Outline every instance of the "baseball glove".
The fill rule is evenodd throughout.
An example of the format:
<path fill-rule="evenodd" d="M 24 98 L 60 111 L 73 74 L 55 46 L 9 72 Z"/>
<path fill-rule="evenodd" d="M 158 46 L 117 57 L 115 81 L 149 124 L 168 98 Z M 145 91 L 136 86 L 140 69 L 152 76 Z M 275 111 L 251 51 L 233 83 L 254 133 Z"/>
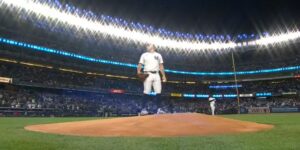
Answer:
<path fill-rule="evenodd" d="M 141 73 L 139 74 L 137 74 L 138 79 L 143 82 L 144 82 L 149 75 L 150 74 Z"/>

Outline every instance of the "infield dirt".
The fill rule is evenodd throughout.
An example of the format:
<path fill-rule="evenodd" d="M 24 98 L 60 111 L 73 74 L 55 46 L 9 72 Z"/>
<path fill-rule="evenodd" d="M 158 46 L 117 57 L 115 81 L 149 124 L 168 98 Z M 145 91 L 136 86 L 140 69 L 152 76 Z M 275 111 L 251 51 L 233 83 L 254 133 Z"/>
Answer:
<path fill-rule="evenodd" d="M 190 136 L 205 136 L 210 135 L 231 134 L 235 134 L 249 132 L 255 132 L 273 129 L 273 125 L 260 124 L 256 123 L 236 120 L 220 117 L 194 113 L 178 113 L 176 114 L 165 114 L 144 116 L 128 117 L 120 118 L 104 119 L 85 121 L 70 122 L 49 124 L 36 125 L 26 126 L 25 129 L 27 130 L 46 133 L 66 135 L 80 136 L 103 137 L 167 137 Z"/>

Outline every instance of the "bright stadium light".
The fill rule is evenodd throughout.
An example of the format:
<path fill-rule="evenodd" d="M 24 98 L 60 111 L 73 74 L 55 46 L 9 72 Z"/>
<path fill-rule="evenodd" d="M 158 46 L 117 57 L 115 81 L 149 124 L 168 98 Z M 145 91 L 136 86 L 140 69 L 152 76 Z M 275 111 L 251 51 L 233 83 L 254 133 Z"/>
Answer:
<path fill-rule="evenodd" d="M 251 46 L 265 46 L 273 44 L 278 44 L 283 42 L 287 42 L 292 40 L 299 39 L 300 37 L 300 32 L 298 31 L 293 31 L 295 32 L 290 32 L 282 34 L 275 35 L 271 36 L 261 37 L 260 39 L 253 41 L 249 42 L 248 45 Z"/>
<path fill-rule="evenodd" d="M 116 40 L 120 40 L 128 43 L 143 44 L 153 44 L 160 48 L 167 50 L 186 51 L 220 50 L 220 52 L 227 52 L 227 50 L 231 50 L 237 48 L 242 48 L 250 46 L 264 46 L 287 42 L 293 40 L 299 39 L 300 35 L 300 31 L 289 32 L 271 36 L 267 36 L 268 34 L 264 33 L 256 40 L 245 42 L 246 41 L 238 42 L 229 35 L 225 36 L 206 35 L 191 35 L 174 32 L 174 33 L 162 29 L 158 29 L 157 32 L 149 32 L 144 28 L 140 28 L 145 26 L 138 23 L 133 25 L 139 28 L 130 28 L 127 22 L 124 24 L 120 24 L 113 22 L 114 18 L 109 16 L 98 19 L 94 19 L 98 17 L 87 17 L 90 15 L 81 15 L 74 13 L 68 9 L 62 9 L 62 7 L 54 7 L 53 5 L 46 3 L 42 3 L 36 0 L 0 0 L 0 7 L 9 9 L 20 14 L 24 14 L 28 16 L 37 16 L 37 18 L 44 19 L 50 23 L 59 23 L 64 25 L 67 27 L 76 27 L 79 32 L 86 31 L 89 33 L 99 34 L 112 37 Z M 255 37 L 254 34 L 247 36 L 245 33 L 237 37 L 241 40 Z M 222 41 L 214 37 L 219 37 L 219 39 L 228 39 Z"/>
<path fill-rule="evenodd" d="M 174 38 L 168 37 L 163 37 L 159 35 L 153 35 L 149 34 L 136 30 L 128 30 L 124 27 L 110 24 L 105 24 L 99 20 L 92 20 L 86 17 L 81 17 L 77 15 L 64 11 L 58 9 L 50 6 L 46 4 L 39 3 L 35 1 L 31 0 L 21 0 L 23 1 L 15 0 L 0 0 L 1 7 L 5 4 L 9 7 L 17 8 L 19 10 L 26 10 L 27 15 L 31 15 L 33 14 L 41 17 L 45 17 L 50 20 L 54 20 L 65 24 L 66 25 L 73 26 L 94 32 L 95 33 L 99 33 L 112 36 L 115 38 L 124 39 L 128 42 L 130 41 L 137 42 L 144 44 L 153 44 L 157 46 L 162 48 L 182 50 L 199 50 L 216 49 L 218 50 L 235 48 L 237 43 L 231 42 L 224 42 L 216 41 L 211 43 L 197 40 L 193 41 L 189 40 L 182 40 Z"/>

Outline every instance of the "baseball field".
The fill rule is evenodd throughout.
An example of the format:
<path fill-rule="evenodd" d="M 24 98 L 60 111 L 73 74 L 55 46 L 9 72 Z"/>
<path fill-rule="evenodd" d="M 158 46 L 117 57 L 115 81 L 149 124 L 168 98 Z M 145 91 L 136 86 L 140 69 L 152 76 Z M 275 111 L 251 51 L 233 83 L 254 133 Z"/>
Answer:
<path fill-rule="evenodd" d="M 0 150 L 50 150 L 54 149 L 69 150 L 74 150 L 79 149 L 90 150 L 99 149 L 104 150 L 119 149 L 142 150 L 154 149 L 179 150 L 199 149 L 208 150 L 213 150 L 217 149 L 224 150 L 276 150 L 300 150 L 300 116 L 299 112 L 294 114 L 277 114 L 255 115 L 225 115 L 221 117 L 264 124 L 270 124 L 275 126 L 271 130 L 249 133 L 219 135 L 201 136 L 179 137 L 88 137 L 48 134 L 28 131 L 23 128 L 26 126 L 40 124 L 58 123 L 65 122 L 89 120 L 94 120 L 100 118 L 4 118 L 0 118 Z"/>

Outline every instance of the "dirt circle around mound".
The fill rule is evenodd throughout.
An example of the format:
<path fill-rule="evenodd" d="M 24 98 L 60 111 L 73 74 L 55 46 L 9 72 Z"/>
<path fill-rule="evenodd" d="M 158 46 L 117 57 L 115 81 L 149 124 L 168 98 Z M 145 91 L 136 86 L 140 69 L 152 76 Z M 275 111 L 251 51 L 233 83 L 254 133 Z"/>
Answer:
<path fill-rule="evenodd" d="M 85 121 L 81 121 L 60 123 L 46 124 L 26 126 L 25 129 L 31 131 L 46 133 L 65 135 L 81 136 L 100 137 L 167 137 L 190 136 L 206 136 L 211 135 L 232 134 L 250 132 L 255 132 L 269 130 L 273 128 L 273 125 L 259 124 L 258 123 L 242 121 L 213 116 L 206 115 L 193 113 L 183 113 L 181 114 L 166 114 L 143 116 L 130 117 L 106 119 L 102 119 Z"/>

